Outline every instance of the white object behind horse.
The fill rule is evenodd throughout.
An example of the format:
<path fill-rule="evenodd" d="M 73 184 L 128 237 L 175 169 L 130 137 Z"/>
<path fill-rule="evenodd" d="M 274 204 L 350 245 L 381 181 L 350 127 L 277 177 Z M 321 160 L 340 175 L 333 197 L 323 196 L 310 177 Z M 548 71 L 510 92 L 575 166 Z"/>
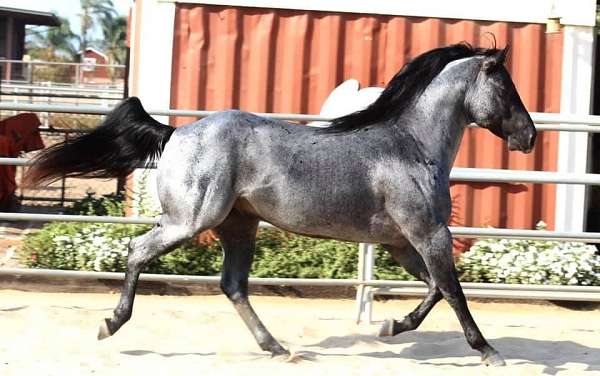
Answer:
<path fill-rule="evenodd" d="M 321 108 L 320 115 L 333 118 L 340 117 L 366 108 L 378 98 L 383 90 L 383 88 L 375 87 L 370 87 L 359 89 L 360 85 L 358 81 L 354 79 L 350 79 L 345 81 L 333 90 L 326 99 Z M 327 126 L 329 122 L 318 121 L 309 123 L 312 126 Z"/>

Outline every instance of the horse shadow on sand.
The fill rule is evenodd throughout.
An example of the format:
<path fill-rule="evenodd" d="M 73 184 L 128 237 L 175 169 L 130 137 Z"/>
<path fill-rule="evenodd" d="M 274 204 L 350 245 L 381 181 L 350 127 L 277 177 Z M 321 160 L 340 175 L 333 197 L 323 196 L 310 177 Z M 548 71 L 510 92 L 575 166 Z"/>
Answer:
<path fill-rule="evenodd" d="M 165 358 L 194 355 L 199 356 L 213 356 L 217 354 L 214 352 L 203 353 L 191 352 L 173 352 L 169 353 L 157 352 L 149 350 L 127 350 L 125 351 L 121 351 L 121 354 L 131 356 L 157 355 Z"/>
<path fill-rule="evenodd" d="M 424 364 L 447 365 L 454 365 L 460 367 L 472 367 L 481 365 L 479 361 L 470 363 L 436 362 L 436 359 L 456 358 L 480 355 L 468 346 L 462 332 L 455 331 L 445 332 L 420 331 L 403 333 L 393 337 L 380 338 L 375 336 L 366 335 L 332 336 L 320 342 L 307 346 L 308 348 L 339 349 L 349 348 L 359 343 L 400 344 L 412 344 L 399 351 L 380 351 L 357 353 L 351 356 L 362 356 L 376 358 L 395 358 L 412 359 Z M 543 373 L 553 375 L 564 370 L 563 366 L 567 363 L 577 363 L 587 365 L 586 371 L 600 371 L 600 348 L 589 347 L 570 341 L 561 341 L 539 340 L 516 337 L 500 337 L 491 339 L 490 342 L 503 356 L 510 364 L 534 364 L 546 366 Z M 349 355 L 348 353 L 342 354 L 321 353 L 309 350 L 303 355 L 314 359 L 320 356 Z"/>

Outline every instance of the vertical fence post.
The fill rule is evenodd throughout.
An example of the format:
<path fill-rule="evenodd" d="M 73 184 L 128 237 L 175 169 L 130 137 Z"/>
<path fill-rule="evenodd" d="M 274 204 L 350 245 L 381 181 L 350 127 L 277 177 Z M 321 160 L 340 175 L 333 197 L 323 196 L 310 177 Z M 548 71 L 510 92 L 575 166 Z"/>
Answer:
<path fill-rule="evenodd" d="M 34 65 L 30 62 L 28 62 L 27 65 L 27 81 L 29 85 L 33 85 L 33 71 Z M 33 88 L 30 88 L 29 91 L 30 96 L 29 97 L 29 103 L 33 103 L 34 101 L 34 99 L 32 95 L 31 95 L 33 92 Z"/>
<path fill-rule="evenodd" d="M 66 179 L 64 175 L 61 179 L 61 189 L 60 204 L 63 208 L 65 205 L 65 199 L 66 183 Z M 67 142 L 69 141 L 69 134 L 70 133 L 66 132 L 64 134 L 64 141 Z"/>
<path fill-rule="evenodd" d="M 80 74 L 81 66 L 78 62 L 75 66 L 75 83 L 78 87 L 80 84 Z"/>
<path fill-rule="evenodd" d="M 363 311 L 364 303 L 364 289 L 365 287 L 363 283 L 360 283 L 365 281 L 364 271 L 365 257 L 365 252 L 366 244 L 362 243 L 359 243 L 358 250 L 358 264 L 357 277 L 358 283 L 356 287 L 356 310 L 357 308 L 356 317 L 356 322 L 358 325 L 361 321 Z"/>
<path fill-rule="evenodd" d="M 7 61 L 5 65 L 5 80 L 8 82 L 6 83 L 10 83 L 11 79 L 12 63 L 11 61 Z"/>
<path fill-rule="evenodd" d="M 357 324 L 361 322 L 364 313 L 367 313 L 367 322 L 371 324 L 372 318 L 371 316 L 372 312 L 372 300 L 371 287 L 365 285 L 364 282 L 373 279 L 374 255 L 374 248 L 373 244 L 359 243 L 358 268 L 358 273 L 357 277 L 358 281 L 356 297 L 356 304 L 357 308 L 356 321 Z"/>
<path fill-rule="evenodd" d="M 29 85 L 32 85 L 34 81 L 33 80 L 33 73 L 34 65 L 33 65 L 30 60 L 28 63 L 27 61 L 27 81 Z"/>
<path fill-rule="evenodd" d="M 364 277 L 365 275 L 365 280 L 374 280 L 374 244 L 367 244 L 365 250 L 365 260 L 364 264 L 365 270 Z M 367 315 L 367 323 L 372 324 L 372 310 L 373 296 L 371 292 L 372 288 L 371 286 L 365 286 L 364 297 L 364 311 Z"/>

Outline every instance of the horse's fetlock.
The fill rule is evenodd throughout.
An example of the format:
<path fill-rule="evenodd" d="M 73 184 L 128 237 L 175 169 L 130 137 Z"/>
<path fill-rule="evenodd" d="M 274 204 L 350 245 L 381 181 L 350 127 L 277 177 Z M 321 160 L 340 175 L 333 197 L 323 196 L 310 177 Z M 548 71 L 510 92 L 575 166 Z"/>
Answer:
<path fill-rule="evenodd" d="M 228 299 L 234 303 L 241 303 L 245 301 L 246 300 L 246 296 L 241 290 L 238 286 L 235 286 L 231 284 L 225 284 L 221 283 L 220 287 L 222 291 L 227 297 Z"/>
<path fill-rule="evenodd" d="M 472 348 L 479 351 L 483 353 L 485 353 L 490 347 L 486 340 L 481 336 L 481 334 L 474 332 L 470 330 L 466 330 L 468 331 L 465 334 L 467 341 Z"/>

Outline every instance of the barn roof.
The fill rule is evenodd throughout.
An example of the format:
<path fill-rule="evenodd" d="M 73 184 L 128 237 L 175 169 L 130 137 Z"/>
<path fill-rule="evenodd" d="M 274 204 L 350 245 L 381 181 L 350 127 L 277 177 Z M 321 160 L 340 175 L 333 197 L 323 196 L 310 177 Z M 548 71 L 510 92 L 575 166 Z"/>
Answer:
<path fill-rule="evenodd" d="M 60 22 L 56 15 L 52 12 L 44 11 L 33 9 L 17 7 L 5 6 L 0 6 L 0 17 L 13 17 L 22 21 L 26 24 L 34 25 L 53 26 L 59 26 Z"/>

